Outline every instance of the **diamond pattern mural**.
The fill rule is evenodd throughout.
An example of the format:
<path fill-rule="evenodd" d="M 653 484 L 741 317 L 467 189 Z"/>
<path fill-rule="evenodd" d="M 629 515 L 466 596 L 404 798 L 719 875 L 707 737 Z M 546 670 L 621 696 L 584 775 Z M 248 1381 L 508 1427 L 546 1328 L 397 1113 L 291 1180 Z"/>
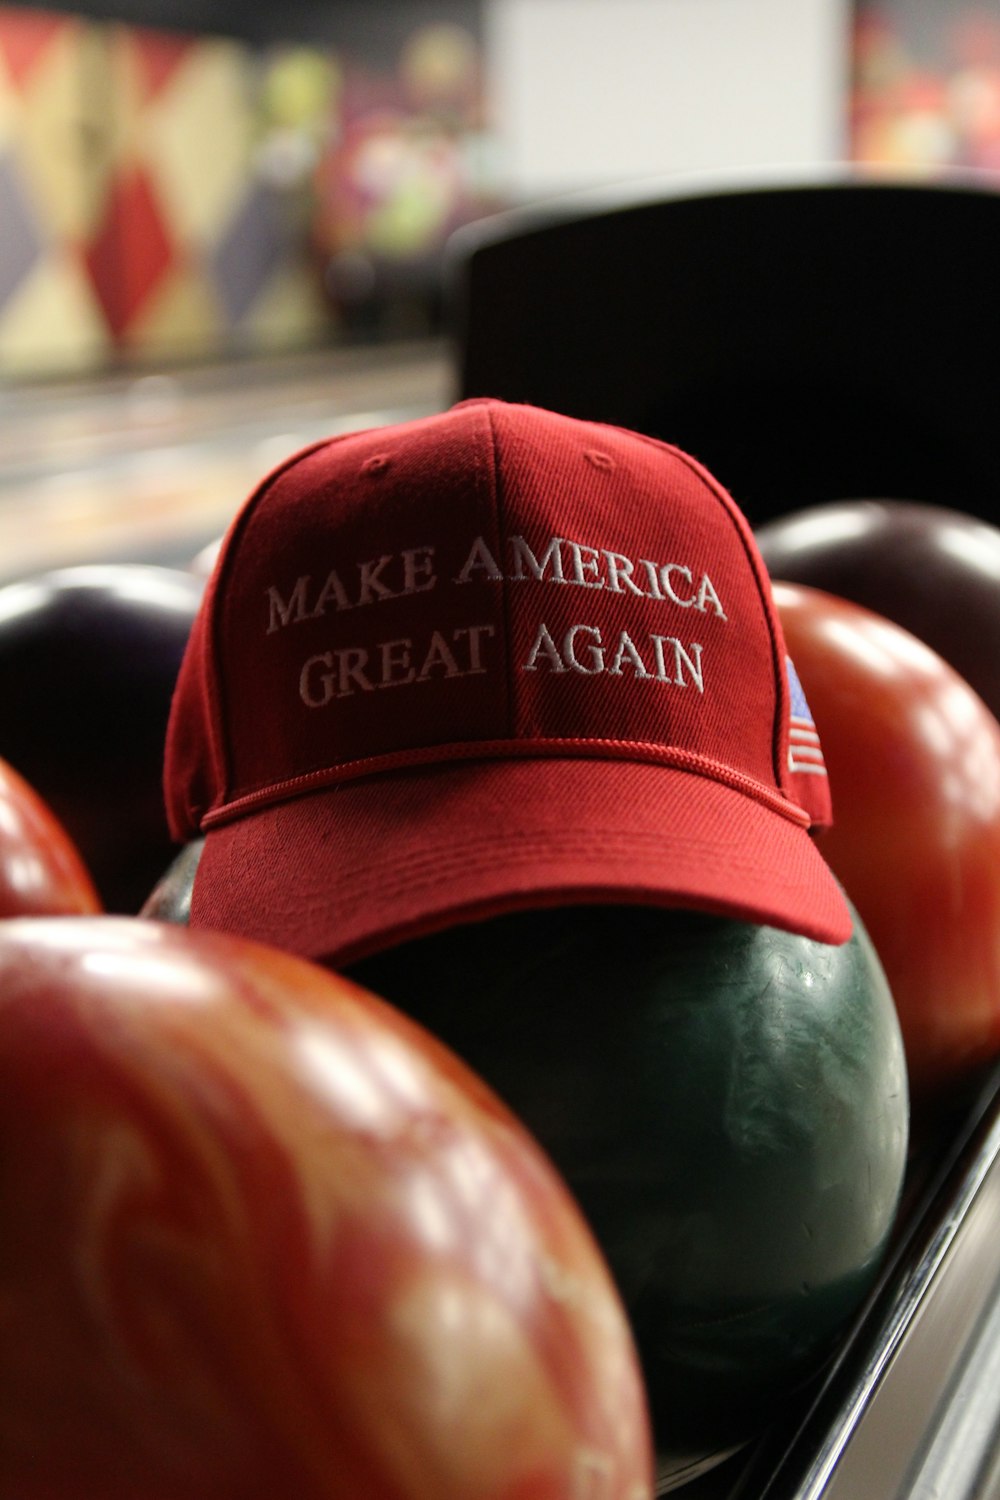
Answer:
<path fill-rule="evenodd" d="M 95 292 L 113 336 L 119 341 L 123 340 L 155 290 L 170 270 L 174 253 L 168 229 L 151 180 L 141 167 L 129 163 L 111 181 L 105 202 L 105 213 L 92 240 L 85 250 L 85 259 Z"/>
<path fill-rule="evenodd" d="M 262 51 L 228 38 L 179 34 L 0 4 L 0 377 L 56 374 L 81 368 L 316 344 L 349 327 L 343 301 L 332 293 L 331 265 L 343 280 L 359 258 L 371 261 L 372 276 L 425 262 L 467 207 L 463 141 L 478 129 L 474 63 L 470 40 L 454 28 L 423 28 L 412 45 L 373 60 L 297 43 Z"/>
<path fill-rule="evenodd" d="M 237 41 L 168 33 L 62 14 L 0 6 L 0 375 L 47 374 L 118 360 L 223 354 L 264 341 L 272 348 L 314 342 L 328 331 L 330 315 L 307 252 L 302 205 L 270 182 L 262 156 L 269 60 Z"/>
<path fill-rule="evenodd" d="M 35 31 L 32 12 L 19 13 L 21 24 L 34 44 L 29 49 L 25 37 L 13 47 L 12 13 L 0 11 L 0 52 L 9 69 L 8 77 L 11 134 L 19 165 L 35 199 L 46 240 L 79 241 L 90 231 L 96 169 L 102 157 L 102 138 L 107 129 L 87 81 L 100 57 L 94 55 L 95 32 L 83 21 L 58 18 Z M 6 50 L 1 46 L 4 35 L 9 43 Z"/>
<path fill-rule="evenodd" d="M 107 349 L 107 335 L 76 255 L 76 242 L 86 227 L 85 173 L 79 150 L 84 138 L 81 110 L 81 42 L 89 27 L 72 17 L 0 7 L 0 344 L 0 373 L 76 369 L 100 359 Z"/>
<path fill-rule="evenodd" d="M 252 54 L 236 42 L 210 39 L 188 47 L 184 54 L 176 54 L 169 78 L 160 74 L 160 86 L 143 100 L 136 122 L 142 133 L 142 156 L 155 180 L 178 243 L 197 254 L 209 251 L 238 205 L 252 170 L 257 126 L 256 108 L 257 74 Z M 131 54 L 133 66 L 149 67 L 156 53 L 148 48 L 155 38 L 133 32 L 121 40 Z"/>
<path fill-rule="evenodd" d="M 53 44 L 74 22 L 70 18 L 47 12 L 16 8 L 4 8 L 0 13 L 0 49 L 8 78 L 16 89 L 24 90 L 30 87 L 31 76 Z"/>

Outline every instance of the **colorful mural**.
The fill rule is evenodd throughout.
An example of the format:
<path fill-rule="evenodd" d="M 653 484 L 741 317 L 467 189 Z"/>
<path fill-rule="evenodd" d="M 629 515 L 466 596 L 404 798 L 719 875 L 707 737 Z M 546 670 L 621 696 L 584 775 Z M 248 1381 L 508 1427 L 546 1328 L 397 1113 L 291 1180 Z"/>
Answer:
<path fill-rule="evenodd" d="M 412 30 L 402 43 L 379 56 L 291 42 L 262 49 L 234 39 L 169 33 L 55 13 L 0 7 L 0 376 L 67 373 L 110 364 L 201 358 L 248 350 L 294 349 L 331 339 L 425 331 L 433 324 L 441 249 L 454 226 L 494 206 L 476 38 L 452 22 Z"/>

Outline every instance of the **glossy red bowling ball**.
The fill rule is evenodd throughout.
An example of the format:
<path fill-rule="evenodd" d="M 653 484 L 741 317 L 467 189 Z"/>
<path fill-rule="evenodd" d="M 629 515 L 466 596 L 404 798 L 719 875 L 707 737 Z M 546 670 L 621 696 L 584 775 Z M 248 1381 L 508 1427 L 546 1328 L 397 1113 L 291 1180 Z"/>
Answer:
<path fill-rule="evenodd" d="M 204 584 L 184 570 L 122 564 L 57 570 L 0 587 L 0 753 L 44 799 L 80 851 L 107 911 L 134 913 L 173 854 L 162 794 L 163 747 L 173 686 Z"/>
<path fill-rule="evenodd" d="M 810 707 L 821 734 L 834 804 L 835 825 L 821 836 L 821 849 L 862 917 L 884 965 L 900 1018 L 914 1093 L 929 1094 L 967 1078 L 1000 1053 L 1000 724 L 966 682 L 936 653 L 899 626 L 855 604 L 806 586 L 778 583 L 773 590 L 789 650 L 808 689 Z"/>
<path fill-rule="evenodd" d="M 342 979 L 269 949 L 123 916 L 0 922 L 0 1318 L 0 1493 L 15 1500 L 452 1500 L 650 1500 L 651 1454 L 645 1402 L 631 1336 L 604 1262 L 561 1180 L 520 1124 L 467 1068 L 413 1023 Z"/>
<path fill-rule="evenodd" d="M 995 714 L 1000 715 L 1000 530 L 985 521 L 951 509 L 898 500 L 859 499 L 825 503 L 781 517 L 759 528 L 755 535 L 772 578 L 812 586 L 862 605 L 902 626 L 934 649 L 971 684 Z"/>
<path fill-rule="evenodd" d="M 77 849 L 42 798 L 9 766 L 0 759 L 0 918 L 21 916 L 97 914 L 102 908 L 91 878 Z"/>

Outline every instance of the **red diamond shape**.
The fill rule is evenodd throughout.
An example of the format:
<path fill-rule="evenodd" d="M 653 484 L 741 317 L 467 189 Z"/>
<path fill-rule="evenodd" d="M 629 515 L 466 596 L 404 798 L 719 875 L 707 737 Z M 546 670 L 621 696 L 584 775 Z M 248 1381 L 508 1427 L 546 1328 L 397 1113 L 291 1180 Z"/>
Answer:
<path fill-rule="evenodd" d="M 130 167 L 114 180 L 109 191 L 104 218 L 98 233 L 85 252 L 85 260 L 92 283 L 113 335 L 119 340 L 127 333 L 138 314 L 173 263 L 174 251 L 148 176 L 137 167 Z"/>
<path fill-rule="evenodd" d="M 0 51 L 5 59 L 10 77 L 17 88 L 23 90 L 38 61 L 56 37 L 77 23 L 64 15 L 48 15 L 41 11 L 0 7 Z"/>
<path fill-rule="evenodd" d="M 164 89 L 197 45 L 196 38 L 145 29 L 130 29 L 129 38 L 145 88 L 144 102 L 148 102 Z"/>

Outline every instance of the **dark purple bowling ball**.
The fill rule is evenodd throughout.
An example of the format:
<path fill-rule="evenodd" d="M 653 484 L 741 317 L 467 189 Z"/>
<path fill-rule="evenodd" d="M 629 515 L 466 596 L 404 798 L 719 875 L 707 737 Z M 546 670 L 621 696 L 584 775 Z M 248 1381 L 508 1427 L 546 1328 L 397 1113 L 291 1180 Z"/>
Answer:
<path fill-rule="evenodd" d="M 974 689 L 996 716 L 1000 716 L 1000 528 L 962 512 L 905 500 L 857 499 L 820 504 L 785 515 L 757 528 L 756 538 L 772 579 L 812 586 L 870 609 L 910 631 L 944 658 Z"/>
<path fill-rule="evenodd" d="M 167 827 L 162 789 L 163 750 L 171 693 L 205 582 L 184 570 L 133 564 L 109 564 L 56 570 L 0 586 L 0 754 L 44 799 L 77 845 L 108 912 L 135 913 L 175 852 Z"/>

